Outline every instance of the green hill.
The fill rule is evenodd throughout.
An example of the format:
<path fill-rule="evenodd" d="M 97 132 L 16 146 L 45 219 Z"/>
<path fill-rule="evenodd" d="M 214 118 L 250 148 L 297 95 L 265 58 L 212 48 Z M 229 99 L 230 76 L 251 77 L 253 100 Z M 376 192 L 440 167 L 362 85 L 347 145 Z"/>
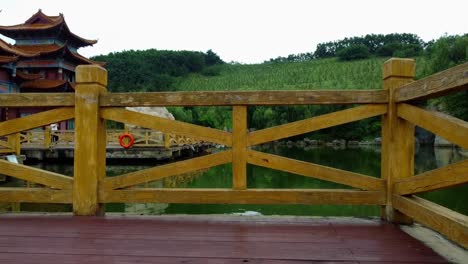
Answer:
<path fill-rule="evenodd" d="M 382 89 L 382 67 L 383 63 L 387 58 L 379 58 L 381 57 L 354 61 L 340 61 L 336 58 L 321 59 L 303 62 L 286 62 L 255 64 L 248 65 L 238 64 L 226 64 L 214 66 L 219 75 L 217 76 L 205 76 L 201 74 L 191 74 L 177 81 L 174 88 L 179 91 L 222 91 L 245 90 L 282 90 L 337 89 Z M 425 66 L 425 60 L 422 56 L 416 59 L 417 63 L 417 69 L 419 76 Z"/>
<path fill-rule="evenodd" d="M 318 45 L 316 53 L 292 55 L 285 58 L 280 57 L 261 64 L 244 65 L 240 64 L 225 64 L 215 52 L 171 51 L 148 50 L 142 51 L 125 51 L 98 56 L 93 59 L 107 62 L 106 67 L 109 73 L 109 91 L 114 92 L 143 91 L 147 92 L 168 91 L 197 91 L 278 90 L 333 89 L 382 89 L 382 66 L 387 57 L 381 56 L 388 53 L 397 54 L 422 54 L 416 58 L 416 79 L 467 61 L 468 57 L 468 35 L 460 36 L 445 36 L 435 41 L 417 44 L 420 50 L 412 50 L 414 43 L 404 43 L 405 36 L 412 40 L 415 36 L 397 35 L 389 37 L 402 37 L 402 43 L 398 44 L 391 42 L 378 48 L 372 40 L 387 37 L 382 35 L 372 35 L 368 37 L 354 38 Z M 248 108 L 249 128 L 258 129 L 286 123 L 352 107 L 340 105 L 326 106 L 309 105 L 284 107 L 279 106 L 267 107 L 261 106 Z M 232 124 L 230 107 L 170 107 L 170 110 L 178 120 L 221 129 L 230 129 Z M 360 140 L 364 137 L 374 138 L 380 134 L 380 118 L 373 118 L 320 131 L 306 136 L 317 139 L 335 139 L 339 138 Z M 461 118 L 468 118 L 468 91 L 461 94 L 435 101 L 436 107 Z M 353 56 L 347 58 L 342 56 L 340 50 L 354 52 L 353 45 L 369 47 L 366 59 L 355 60 Z"/>

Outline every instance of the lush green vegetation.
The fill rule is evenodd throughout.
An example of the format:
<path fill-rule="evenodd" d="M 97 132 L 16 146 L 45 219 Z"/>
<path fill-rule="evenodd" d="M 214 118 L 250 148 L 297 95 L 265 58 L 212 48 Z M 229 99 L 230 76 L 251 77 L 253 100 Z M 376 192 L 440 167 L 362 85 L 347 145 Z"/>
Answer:
<path fill-rule="evenodd" d="M 414 34 L 403 33 L 403 34 L 394 33 L 385 35 L 381 34 L 368 34 L 364 36 L 347 38 L 340 40 L 322 43 L 319 43 L 316 48 L 315 52 L 292 54 L 286 57 L 278 57 L 269 61 L 272 62 L 293 62 L 327 58 L 338 57 L 342 60 L 351 60 L 368 58 L 372 56 L 389 57 L 415 57 L 420 56 L 428 43 L 426 43 L 420 38 Z"/>
<path fill-rule="evenodd" d="M 468 62 L 468 33 L 463 36 L 446 36 L 442 37 L 436 41 L 429 44 L 425 55 L 428 62 L 423 72 L 424 75 L 429 75 L 449 68 L 463 63 Z M 463 91 L 458 93 L 432 100 L 430 104 L 438 109 L 449 113 L 456 117 L 466 120 L 468 120 L 468 91 Z"/>
<path fill-rule="evenodd" d="M 209 50 L 205 53 L 190 51 L 172 51 L 149 49 L 151 50 L 137 51 L 132 50 L 97 56 L 92 59 L 106 62 L 106 67 L 109 73 L 109 90 L 113 92 L 146 91 L 155 91 L 172 90 L 173 84 L 178 77 L 183 77 L 190 73 L 196 73 L 209 75 L 213 75 L 213 71 L 209 68 L 224 63 L 213 51 Z"/>
<path fill-rule="evenodd" d="M 214 52 L 168 51 L 147 50 L 143 51 L 126 51 L 97 57 L 93 59 L 106 61 L 109 74 L 109 89 L 114 92 L 131 91 L 214 91 L 259 90 L 348 89 L 381 89 L 382 68 L 383 62 L 387 59 L 384 55 L 422 55 L 415 58 L 417 65 L 416 79 L 467 61 L 468 36 L 446 36 L 429 43 L 424 43 L 414 34 L 391 34 L 389 35 L 369 35 L 332 42 L 319 44 L 313 56 L 309 53 L 288 56 L 286 60 L 274 60 L 261 64 L 249 65 L 224 63 Z M 311 106 L 269 107 L 249 107 L 249 128 L 260 129 L 347 108 L 349 106 Z M 170 111 L 175 115 L 176 119 L 206 126 L 227 129 L 231 129 L 231 109 L 227 107 L 171 107 Z M 333 139 L 340 138 L 357 140 L 376 137 L 380 134 L 380 118 L 373 118 L 325 130 L 306 136 L 317 139 Z M 438 108 L 466 119 L 468 108 L 467 91 L 457 95 L 433 101 Z"/>

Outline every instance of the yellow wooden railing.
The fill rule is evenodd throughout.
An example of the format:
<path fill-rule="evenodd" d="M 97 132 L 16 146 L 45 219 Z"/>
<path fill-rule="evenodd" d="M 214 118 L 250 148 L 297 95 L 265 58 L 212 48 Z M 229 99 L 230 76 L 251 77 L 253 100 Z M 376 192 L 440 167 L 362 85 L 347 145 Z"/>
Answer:
<path fill-rule="evenodd" d="M 413 194 L 449 187 L 468 182 L 468 160 L 414 176 L 414 126 L 419 126 L 442 136 L 463 148 L 468 148 L 468 123 L 443 114 L 425 110 L 411 105 L 412 100 L 421 100 L 468 88 L 468 64 L 461 65 L 418 81 L 413 81 L 415 66 L 413 59 L 389 59 L 383 66 L 383 90 L 332 91 L 328 90 L 298 91 L 121 93 L 106 93 L 107 72 L 98 66 L 79 66 L 76 71 L 77 84 L 75 94 L 14 94 L 0 95 L 0 107 L 57 107 L 52 110 L 0 123 L 0 137 L 69 119 L 75 118 L 75 141 L 74 176 L 70 177 L 0 160 L 0 173 L 44 185 L 44 188 L 0 188 L 0 202 L 72 203 L 75 215 L 95 215 L 104 213 L 101 204 L 118 202 L 133 203 L 145 202 L 168 203 L 288 204 L 327 204 L 382 205 L 382 218 L 396 223 L 420 222 L 440 232 L 464 247 L 468 246 L 468 225 L 466 216 L 417 197 Z M 375 116 L 382 116 L 382 164 L 381 178 L 377 178 L 252 150 L 251 146 L 339 125 Z M 229 148 L 217 153 L 112 177 L 106 177 L 106 137 L 105 120 L 111 120 L 224 145 Z M 360 104 L 352 108 L 253 132 L 248 132 L 247 115 L 247 106 L 266 105 L 302 105 L 307 104 Z M 157 117 L 125 110 L 130 106 L 232 106 L 233 124 L 232 133 L 220 130 Z M 354 189 L 247 189 L 247 163 L 351 186 Z M 232 189 L 134 188 L 139 184 L 217 166 L 226 163 L 232 163 L 233 176 Z"/>

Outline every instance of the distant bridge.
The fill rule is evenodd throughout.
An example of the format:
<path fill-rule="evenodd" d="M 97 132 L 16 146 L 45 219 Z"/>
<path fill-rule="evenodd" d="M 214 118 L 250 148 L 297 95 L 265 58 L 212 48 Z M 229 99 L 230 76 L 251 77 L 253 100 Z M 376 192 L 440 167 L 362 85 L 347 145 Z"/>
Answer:
<path fill-rule="evenodd" d="M 175 152 L 180 152 L 181 150 L 190 149 L 197 152 L 202 150 L 206 147 L 211 144 L 188 137 L 142 128 L 134 129 L 121 129 L 107 130 L 106 145 L 108 158 L 149 158 L 164 159 L 173 157 Z M 46 157 L 66 157 L 73 158 L 73 152 L 75 145 L 75 130 L 64 130 L 52 131 L 48 128 L 44 130 L 33 130 L 25 131 L 5 137 L 0 141 L 0 154 L 18 154 L 22 153 L 29 157 L 42 159 L 44 156 L 43 151 L 52 152 L 46 154 Z M 121 148 L 118 137 L 127 131 L 135 138 L 134 145 L 128 149 Z M 124 149 L 126 153 L 121 153 Z"/>

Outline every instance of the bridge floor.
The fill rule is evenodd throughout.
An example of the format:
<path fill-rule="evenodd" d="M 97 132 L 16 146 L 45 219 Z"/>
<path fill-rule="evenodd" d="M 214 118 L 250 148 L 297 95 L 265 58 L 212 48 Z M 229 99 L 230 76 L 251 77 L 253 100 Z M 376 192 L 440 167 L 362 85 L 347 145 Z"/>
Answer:
<path fill-rule="evenodd" d="M 148 217 L 119 217 L 115 216 L 99 217 L 47 216 L 13 215 L 0 215 L 0 263 L 256 263 L 269 263 L 273 264 L 322 262 L 331 263 L 447 263 L 447 261 L 425 246 L 393 225 L 369 220 L 353 222 L 346 221 L 309 218 L 251 218 L 247 219 L 236 217 L 218 218 L 190 216 Z"/>

